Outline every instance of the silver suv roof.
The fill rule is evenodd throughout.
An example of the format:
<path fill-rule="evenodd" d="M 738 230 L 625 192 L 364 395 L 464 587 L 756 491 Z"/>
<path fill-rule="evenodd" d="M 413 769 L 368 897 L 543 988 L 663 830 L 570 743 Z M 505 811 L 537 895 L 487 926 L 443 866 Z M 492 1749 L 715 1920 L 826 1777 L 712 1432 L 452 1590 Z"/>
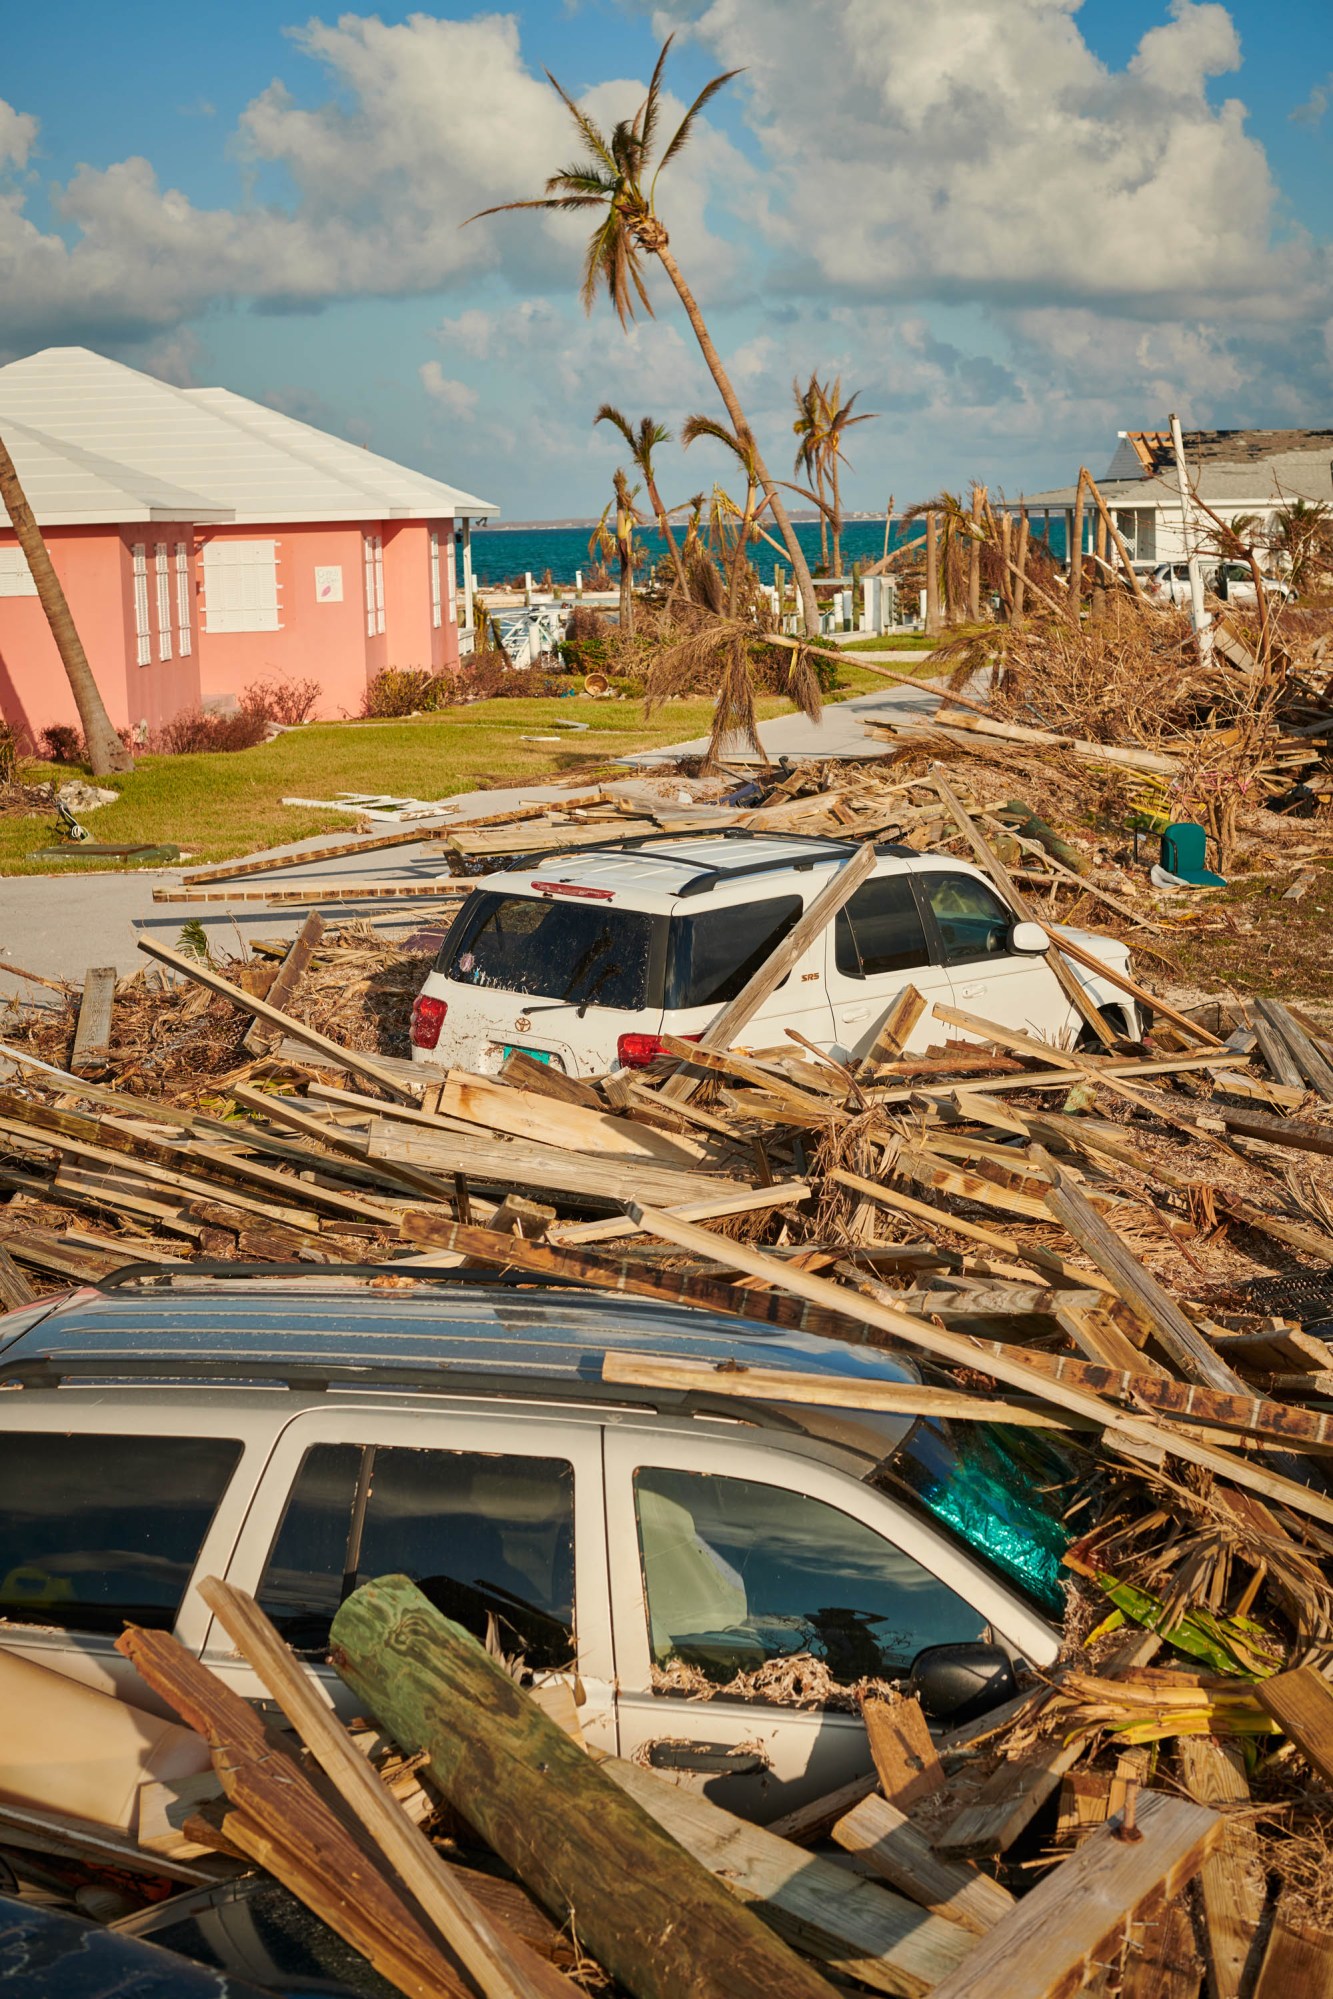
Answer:
<path fill-rule="evenodd" d="M 672 909 L 679 900 L 706 894 L 712 900 L 751 900 L 758 882 L 775 891 L 784 874 L 824 874 L 846 863 L 857 850 L 854 842 L 822 837 L 734 832 L 656 837 L 565 853 L 548 853 L 525 865 L 485 876 L 480 884 L 489 890 L 532 895 L 545 883 L 596 891 L 621 905 L 655 912 Z M 904 866 L 921 858 L 908 849 L 883 846 L 880 854 L 897 858 Z"/>

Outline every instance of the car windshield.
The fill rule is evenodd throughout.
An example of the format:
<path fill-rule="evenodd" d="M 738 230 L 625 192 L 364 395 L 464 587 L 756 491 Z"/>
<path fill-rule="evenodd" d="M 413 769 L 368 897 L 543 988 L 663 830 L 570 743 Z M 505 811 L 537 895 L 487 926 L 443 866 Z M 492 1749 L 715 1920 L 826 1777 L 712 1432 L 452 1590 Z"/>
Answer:
<path fill-rule="evenodd" d="M 895 1497 L 911 1496 L 936 1520 L 952 1530 L 997 1576 L 1058 1620 L 1064 1613 L 1063 1556 L 1073 1537 L 1066 1520 L 1089 1463 L 1067 1440 L 1057 1443 L 1049 1433 L 1005 1425 L 931 1418 L 919 1420 L 890 1458 L 877 1468 L 870 1481 Z"/>
<path fill-rule="evenodd" d="M 476 891 L 469 899 L 440 953 L 437 969 L 455 982 L 581 1006 L 638 1011 L 650 1003 L 660 1004 L 660 994 L 650 994 L 654 930 L 661 921 L 642 911 L 612 908 L 600 903 Z"/>

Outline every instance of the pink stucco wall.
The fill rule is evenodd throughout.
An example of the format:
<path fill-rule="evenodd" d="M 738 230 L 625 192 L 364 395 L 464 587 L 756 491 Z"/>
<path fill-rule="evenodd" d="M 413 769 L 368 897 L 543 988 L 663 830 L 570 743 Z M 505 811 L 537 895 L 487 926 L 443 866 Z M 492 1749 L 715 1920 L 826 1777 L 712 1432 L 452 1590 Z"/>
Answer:
<path fill-rule="evenodd" d="M 198 634 L 191 616 L 191 653 L 180 656 L 175 577 L 175 545 L 181 539 L 192 548 L 195 529 L 186 523 L 148 523 L 48 529 L 45 539 L 113 726 L 156 728 L 173 714 L 196 707 L 199 701 Z M 39 601 L 31 596 L 0 596 L 0 715 L 37 747 L 42 729 L 57 722 L 78 726 L 77 708 Z M 151 658 L 147 667 L 137 665 L 132 554 L 134 542 L 143 541 L 147 553 Z M 158 540 L 168 547 L 172 657 L 160 659 L 154 555 Z M 7 529 L 0 531 L 0 547 L 14 548 L 17 538 Z"/>
<path fill-rule="evenodd" d="M 368 679 L 385 667 L 454 668 L 458 661 L 458 626 L 449 617 L 448 566 L 453 562 L 453 522 L 446 520 L 203 526 L 161 523 L 46 530 L 48 545 L 114 726 L 155 730 L 175 714 L 240 697 L 252 683 L 276 677 L 319 681 L 318 717 L 358 716 Z M 78 722 L 71 693 L 37 598 L 0 596 L 0 717 L 25 731 L 35 746 L 45 725 Z M 217 540 L 277 542 L 279 630 L 211 633 L 203 628 L 203 549 Z M 365 535 L 382 536 L 386 623 L 383 633 L 367 631 Z M 147 557 L 151 660 L 138 666 L 132 551 L 142 541 Z M 172 657 L 160 658 L 155 550 L 159 541 L 168 546 Z M 189 602 L 191 651 L 180 654 L 175 549 L 182 539 L 191 550 Z M 430 548 L 432 530 L 440 542 L 440 625 L 433 621 Z M 341 570 L 341 598 L 317 594 L 316 573 Z M 12 533 L 0 530 L 0 547 L 15 545 Z"/>
<path fill-rule="evenodd" d="M 367 521 L 350 523 L 217 526 L 199 529 L 201 585 L 203 548 L 212 540 L 274 540 L 277 544 L 280 630 L 267 632 L 201 632 L 201 686 L 205 701 L 240 698 L 249 684 L 274 676 L 318 680 L 321 692 L 314 714 L 325 719 L 359 715 L 368 679 L 385 667 L 429 666 L 437 670 L 458 660 L 457 628 L 448 622 L 447 586 L 442 575 L 442 622 L 433 627 L 429 537 L 432 527 L 439 535 L 442 564 L 452 555 L 453 522 Z M 365 536 L 382 536 L 386 628 L 382 633 L 367 630 Z M 318 597 L 316 571 L 341 570 L 341 600 Z"/>

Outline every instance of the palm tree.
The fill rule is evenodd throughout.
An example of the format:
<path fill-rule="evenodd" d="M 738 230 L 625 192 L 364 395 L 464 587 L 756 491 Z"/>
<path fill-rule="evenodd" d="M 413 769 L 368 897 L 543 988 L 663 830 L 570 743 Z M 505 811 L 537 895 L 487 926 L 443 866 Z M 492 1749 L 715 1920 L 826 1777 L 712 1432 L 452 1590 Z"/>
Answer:
<path fill-rule="evenodd" d="M 0 498 L 27 561 L 42 608 L 69 681 L 81 723 L 90 769 L 97 776 L 133 769 L 133 757 L 112 726 L 43 537 L 28 502 L 8 449 L 0 440 Z"/>
<path fill-rule="evenodd" d="M 793 466 L 794 474 L 802 474 L 814 485 L 819 514 L 821 568 L 827 575 L 829 561 L 828 514 L 824 488 L 825 475 L 823 453 L 823 409 L 817 375 L 812 371 L 809 381 L 803 388 L 798 378 L 793 379 L 792 391 L 797 413 L 792 431 L 801 439 Z"/>
<path fill-rule="evenodd" d="M 623 634 L 632 635 L 634 627 L 633 572 L 638 556 L 633 543 L 633 529 L 643 518 L 636 505 L 639 488 L 630 488 L 625 470 L 617 467 L 613 475 L 613 498 L 606 506 L 589 542 L 589 556 L 604 561 L 613 550 L 619 564 L 619 625 Z M 610 521 L 614 509 L 614 529 Z"/>
<path fill-rule="evenodd" d="M 627 443 L 634 464 L 642 477 L 659 531 L 666 544 L 678 586 L 683 590 L 686 586 L 684 567 L 656 481 L 653 460 L 655 449 L 671 441 L 671 433 L 648 416 L 642 416 L 636 430 L 618 409 L 605 402 L 598 411 L 595 423 L 609 422 L 618 430 Z"/>
<path fill-rule="evenodd" d="M 848 463 L 842 444 L 847 430 L 856 424 L 875 419 L 875 413 L 851 414 L 861 391 L 856 391 L 843 402 L 840 375 L 830 384 L 821 385 L 819 392 L 822 420 L 820 454 L 831 500 L 833 574 L 842 577 L 841 542 L 844 523 L 841 502 L 839 468 L 842 463 Z"/>
<path fill-rule="evenodd" d="M 642 256 L 655 256 L 678 295 L 737 436 L 750 442 L 759 479 L 780 532 L 798 586 L 807 633 L 818 633 L 818 614 L 808 565 L 776 486 L 768 472 L 698 304 L 671 252 L 669 232 L 654 208 L 659 175 L 685 147 L 697 115 L 738 70 L 716 75 L 700 92 L 654 165 L 663 67 L 674 37 L 667 37 L 655 66 L 647 95 L 632 119 L 618 121 L 608 138 L 548 72 L 548 78 L 571 114 L 588 156 L 548 178 L 544 197 L 500 204 L 480 212 L 480 216 L 515 210 L 601 211 L 584 258 L 581 297 L 590 311 L 600 287 L 605 288 L 623 326 L 635 316 L 636 304 L 653 315 L 643 276 Z"/>

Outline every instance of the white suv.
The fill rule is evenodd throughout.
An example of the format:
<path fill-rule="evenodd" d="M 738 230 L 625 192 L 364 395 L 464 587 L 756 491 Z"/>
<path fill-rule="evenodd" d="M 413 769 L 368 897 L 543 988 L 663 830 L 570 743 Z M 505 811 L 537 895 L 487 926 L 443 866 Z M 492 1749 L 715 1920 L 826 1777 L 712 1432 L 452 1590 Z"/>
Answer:
<path fill-rule="evenodd" d="M 662 1052 L 660 1036 L 697 1037 L 751 976 L 856 848 L 834 838 L 716 834 L 662 838 L 558 855 L 484 878 L 463 905 L 415 1004 L 409 1038 L 414 1060 L 494 1074 L 515 1049 L 577 1077 L 645 1066 Z M 866 1053 L 890 1004 L 908 982 L 917 987 L 928 1005 L 908 1045 L 914 1052 L 948 1036 L 929 1010 L 938 1001 L 1063 1046 L 1087 1031 L 1047 962 L 1045 932 L 1015 919 L 982 873 L 965 862 L 885 844 L 871 874 L 751 1019 L 743 1037 L 750 1048 L 779 1044 L 790 1027 L 842 1061 Z M 1137 1039 L 1143 1023 L 1121 989 L 1074 966 L 1075 974 L 1118 1032 Z M 1118 971 L 1128 970 L 1129 949 L 1117 940 L 1072 929 L 1066 933 Z"/>
<path fill-rule="evenodd" d="M 1045 1670 L 1058 1657 L 1066 1515 L 1087 1462 L 1047 1434 L 1024 1428 L 720 1397 L 707 1390 L 618 1389 L 601 1378 L 611 1349 L 891 1383 L 921 1379 L 907 1356 L 718 1315 L 549 1287 L 432 1279 L 388 1294 L 360 1275 L 262 1276 L 236 1267 L 227 1277 L 136 1275 L 0 1318 L 0 1648 L 142 1705 L 156 1705 L 114 1642 L 127 1621 L 171 1632 L 246 1699 L 266 1693 L 198 1592 L 211 1574 L 252 1593 L 345 1716 L 358 1709 L 325 1660 L 333 1614 L 360 1580 L 406 1572 L 440 1609 L 547 1681 L 572 1685 L 590 1745 L 665 1769 L 745 1816 L 769 1819 L 870 1769 L 867 1737 L 846 1691 L 866 1676 L 913 1683 L 935 1725 L 962 1723 L 1012 1696 L 1019 1662 Z M 844 1696 L 798 1708 L 745 1698 L 745 1676 L 812 1654 Z"/>

